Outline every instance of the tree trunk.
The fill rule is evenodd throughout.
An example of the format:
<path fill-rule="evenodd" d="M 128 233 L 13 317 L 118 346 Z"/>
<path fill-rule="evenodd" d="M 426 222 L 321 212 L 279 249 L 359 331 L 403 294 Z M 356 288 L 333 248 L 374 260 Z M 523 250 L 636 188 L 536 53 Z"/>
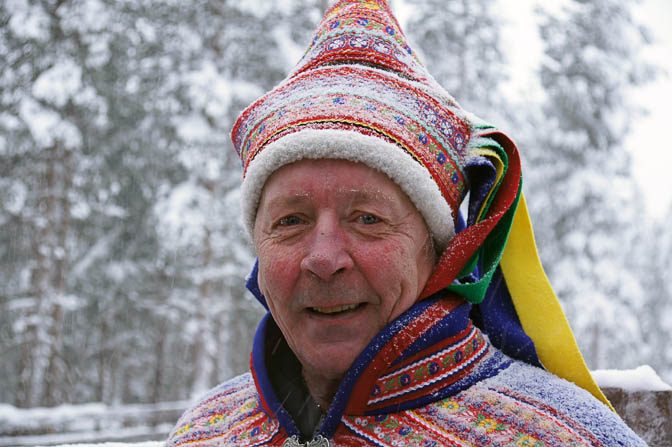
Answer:
<path fill-rule="evenodd" d="M 65 365 L 62 355 L 63 339 L 63 320 L 64 314 L 60 299 L 66 293 L 66 282 L 68 262 L 67 242 L 70 225 L 70 202 L 68 197 L 72 183 L 72 168 L 71 164 L 72 152 L 62 145 L 57 144 L 58 151 L 53 162 L 60 181 L 59 196 L 53 198 L 54 202 L 59 205 L 54 221 L 55 245 L 52 249 L 54 271 L 52 277 L 52 296 L 55 301 L 52 306 L 51 319 L 52 325 L 49 332 L 49 336 L 51 349 L 45 387 L 45 398 L 47 406 L 54 406 L 63 402 L 63 380 Z"/>
<path fill-rule="evenodd" d="M 21 348 L 21 354 L 18 366 L 17 376 L 19 377 L 14 403 L 17 408 L 26 408 L 30 407 L 31 383 L 31 373 L 32 369 L 30 365 L 30 361 L 32 356 L 33 344 L 32 340 L 25 340 L 25 338 Z M 25 332 L 23 336 L 27 335 Z"/>
<path fill-rule="evenodd" d="M 100 326 L 100 334 L 98 358 L 98 380 L 96 394 L 97 401 L 107 403 L 106 395 L 107 387 L 107 377 L 109 377 L 109 373 L 107 370 L 107 359 L 108 355 L 106 347 L 108 330 L 107 321 L 103 317 Z"/>
<path fill-rule="evenodd" d="M 52 349 L 49 338 L 51 323 L 51 301 L 52 297 L 49 274 L 51 267 L 50 263 L 53 253 L 52 229 L 54 224 L 54 210 L 55 206 L 54 193 L 56 182 L 56 176 L 54 162 L 55 147 L 43 149 L 45 161 L 44 172 L 42 182 L 36 185 L 36 192 L 38 207 L 40 215 L 34 222 L 36 233 L 36 237 L 33 243 L 34 267 L 31 277 L 31 291 L 35 301 L 34 314 L 26 331 L 26 338 L 30 348 L 30 361 L 25 365 L 31 370 L 23 372 L 22 376 L 30 377 L 29 393 L 26 397 L 27 406 L 45 405 L 44 392 L 49 360 Z"/>
<path fill-rule="evenodd" d="M 162 330 L 159 335 L 157 340 L 156 347 L 155 370 L 154 375 L 152 395 L 152 403 L 161 402 L 161 393 L 163 382 L 164 353 L 165 331 Z"/>
<path fill-rule="evenodd" d="M 194 356 L 192 382 L 191 388 L 192 396 L 200 395 L 208 389 L 212 382 L 215 366 L 214 355 L 211 351 L 210 346 L 213 342 L 214 335 L 212 329 L 212 279 L 207 276 L 200 280 L 199 291 L 198 309 L 196 318 L 198 322 L 198 332 L 194 349 Z M 203 249 L 203 259 L 202 270 L 207 271 L 211 266 L 213 254 L 211 242 L 211 235 L 210 228 L 204 228 Z"/>

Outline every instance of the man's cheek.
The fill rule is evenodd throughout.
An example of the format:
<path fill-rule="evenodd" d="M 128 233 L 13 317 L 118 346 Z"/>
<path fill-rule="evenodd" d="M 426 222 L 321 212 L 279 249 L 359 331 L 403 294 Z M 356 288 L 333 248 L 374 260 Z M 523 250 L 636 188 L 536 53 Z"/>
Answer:
<path fill-rule="evenodd" d="M 260 256 L 260 264 L 258 281 L 260 289 L 265 296 L 269 296 L 269 291 L 272 290 L 277 294 L 289 287 L 290 283 L 296 275 L 297 268 L 293 265 L 291 257 L 271 257 L 267 258 Z"/>

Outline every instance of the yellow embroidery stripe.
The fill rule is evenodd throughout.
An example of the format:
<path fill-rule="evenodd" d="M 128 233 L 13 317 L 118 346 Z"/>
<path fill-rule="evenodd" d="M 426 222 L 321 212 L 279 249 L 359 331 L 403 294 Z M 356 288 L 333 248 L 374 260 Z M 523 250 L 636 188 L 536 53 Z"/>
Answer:
<path fill-rule="evenodd" d="M 488 193 L 486 199 L 482 201 L 482 206 L 477 217 L 476 222 L 480 222 L 493 193 L 499 184 L 504 172 L 504 164 L 496 151 L 486 147 L 482 147 L 480 148 L 476 148 L 472 150 L 473 153 L 488 158 L 494 165 L 496 169 L 496 179 Z"/>

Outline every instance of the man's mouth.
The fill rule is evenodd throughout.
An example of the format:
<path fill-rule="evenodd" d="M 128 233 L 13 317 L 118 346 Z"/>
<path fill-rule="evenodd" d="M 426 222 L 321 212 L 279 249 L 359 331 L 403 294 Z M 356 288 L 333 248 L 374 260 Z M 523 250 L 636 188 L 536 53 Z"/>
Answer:
<path fill-rule="evenodd" d="M 349 311 L 356 309 L 364 303 L 357 303 L 359 304 L 354 304 L 338 306 L 324 307 L 311 307 L 310 310 L 317 313 L 321 314 L 330 315 L 341 313 Z"/>

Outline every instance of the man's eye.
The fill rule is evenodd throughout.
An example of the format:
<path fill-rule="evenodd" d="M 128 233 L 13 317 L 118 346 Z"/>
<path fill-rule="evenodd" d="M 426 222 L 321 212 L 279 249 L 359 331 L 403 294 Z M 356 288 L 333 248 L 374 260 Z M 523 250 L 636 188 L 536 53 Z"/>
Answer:
<path fill-rule="evenodd" d="M 300 224 L 304 222 L 297 216 L 293 215 L 289 215 L 289 216 L 284 217 L 279 220 L 278 223 L 279 226 L 292 226 Z"/>
<path fill-rule="evenodd" d="M 360 223 L 367 225 L 369 225 L 377 223 L 381 221 L 381 219 L 374 215 L 370 214 L 364 214 L 360 216 L 359 215 L 358 219 Z"/>

